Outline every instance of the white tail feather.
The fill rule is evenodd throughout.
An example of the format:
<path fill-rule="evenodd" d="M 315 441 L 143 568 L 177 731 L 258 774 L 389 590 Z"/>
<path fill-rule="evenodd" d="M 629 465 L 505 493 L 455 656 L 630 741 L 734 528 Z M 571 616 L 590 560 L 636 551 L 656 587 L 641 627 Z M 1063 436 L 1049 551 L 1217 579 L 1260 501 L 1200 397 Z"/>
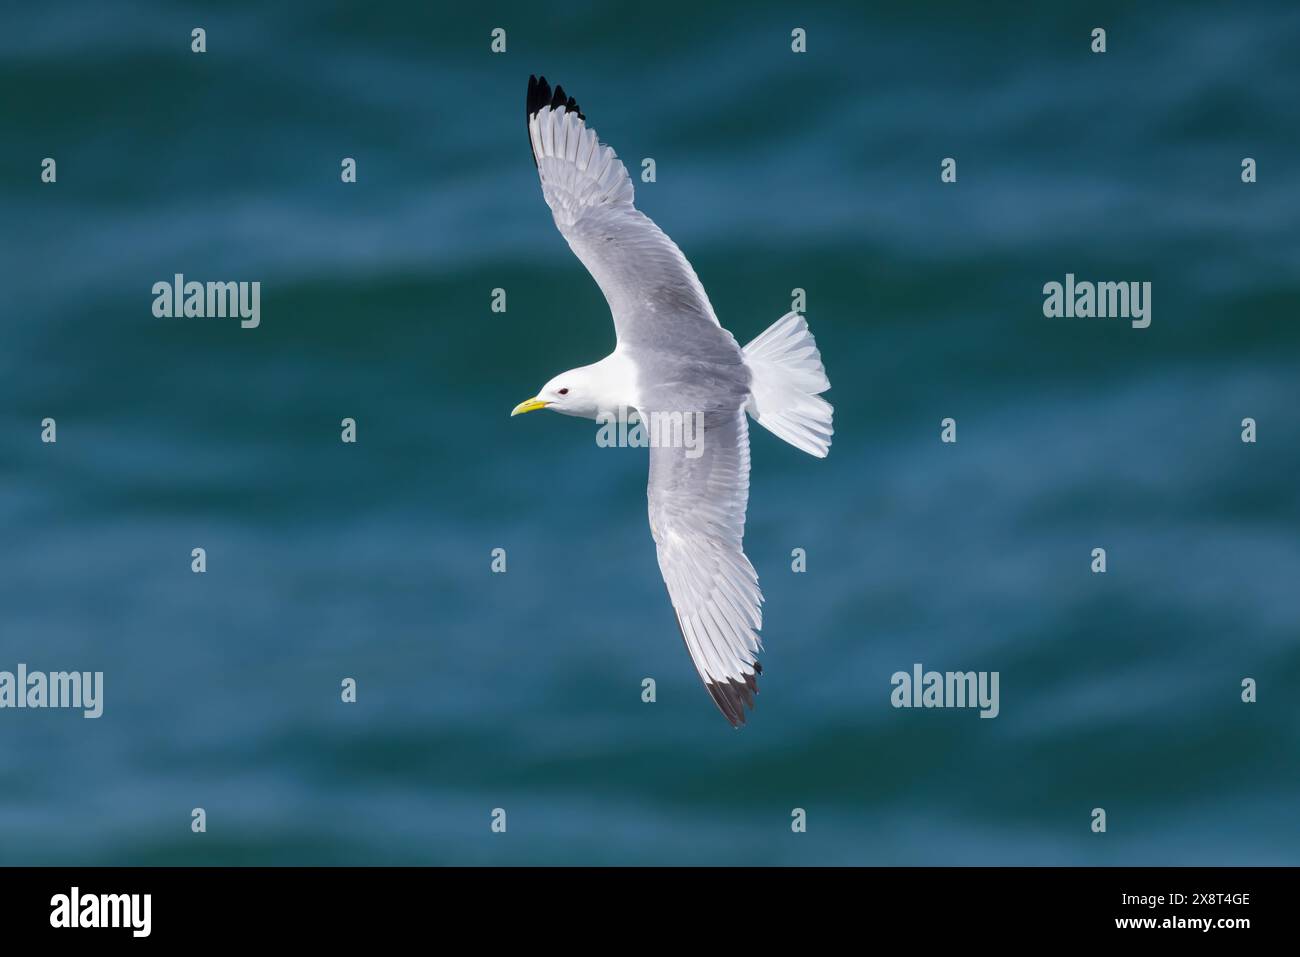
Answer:
<path fill-rule="evenodd" d="M 751 372 L 751 394 L 746 409 L 760 424 L 779 437 L 798 448 L 817 457 L 826 457 L 831 443 L 833 407 L 818 395 L 830 388 L 814 338 L 802 315 L 790 311 L 744 348 L 745 361 Z"/>

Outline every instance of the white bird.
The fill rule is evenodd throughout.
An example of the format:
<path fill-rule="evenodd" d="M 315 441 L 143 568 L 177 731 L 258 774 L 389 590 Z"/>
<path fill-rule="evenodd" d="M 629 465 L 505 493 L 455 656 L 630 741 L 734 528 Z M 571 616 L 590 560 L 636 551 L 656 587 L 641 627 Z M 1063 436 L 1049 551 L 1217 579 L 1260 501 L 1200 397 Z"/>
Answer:
<path fill-rule="evenodd" d="M 618 342 L 611 356 L 553 377 L 535 397 L 515 406 L 511 416 L 543 408 L 588 419 L 634 409 L 644 424 L 659 412 L 700 416 L 705 430 L 698 450 L 663 445 L 650 448 L 648 513 L 660 567 L 689 654 L 711 697 L 733 727 L 741 727 L 758 687 L 762 595 L 754 568 L 742 550 L 751 463 L 746 414 L 795 447 L 818 457 L 827 456 L 832 436 L 832 406 L 818 395 L 830 388 L 814 338 L 801 314 L 789 312 L 743 349 L 720 323 L 696 274 L 676 245 L 633 204 L 633 183 L 614 150 L 601 143 L 573 98 L 539 78 L 530 76 L 526 103 L 527 129 L 544 196 L 560 232 L 598 284 L 612 312 Z"/>

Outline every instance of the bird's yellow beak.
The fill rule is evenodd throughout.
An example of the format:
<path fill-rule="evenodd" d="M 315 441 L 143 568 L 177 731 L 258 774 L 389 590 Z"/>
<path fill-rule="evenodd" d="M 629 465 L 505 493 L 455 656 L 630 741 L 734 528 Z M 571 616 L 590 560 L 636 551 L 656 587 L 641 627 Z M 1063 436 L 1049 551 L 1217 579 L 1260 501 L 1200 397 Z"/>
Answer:
<path fill-rule="evenodd" d="M 549 404 L 538 398 L 532 398 L 521 403 L 514 408 L 511 413 L 511 417 L 544 408 Z"/>

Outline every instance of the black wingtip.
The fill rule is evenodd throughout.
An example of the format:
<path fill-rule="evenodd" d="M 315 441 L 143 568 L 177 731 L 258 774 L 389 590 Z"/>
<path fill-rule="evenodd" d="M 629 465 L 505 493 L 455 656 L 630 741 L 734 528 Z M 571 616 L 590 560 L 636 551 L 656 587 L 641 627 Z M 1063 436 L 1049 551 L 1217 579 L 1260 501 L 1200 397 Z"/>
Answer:
<path fill-rule="evenodd" d="M 746 707 L 752 710 L 754 697 L 758 692 L 756 677 L 752 675 L 745 675 L 743 683 L 732 678 L 722 682 L 706 682 L 705 686 L 715 704 L 733 727 L 738 729 L 746 724 Z"/>
<path fill-rule="evenodd" d="M 538 76 L 530 74 L 526 100 L 526 131 L 532 152 L 531 133 L 528 127 L 532 117 L 543 108 L 548 106 L 555 110 L 563 106 L 567 112 L 576 113 L 581 120 L 586 119 L 575 99 L 571 96 L 567 96 L 561 86 L 557 85 L 553 92 L 544 75 Z M 537 158 L 534 154 L 534 163 L 537 164 Z"/>
<path fill-rule="evenodd" d="M 582 121 L 586 119 L 575 99 L 571 96 L 567 96 L 564 91 L 562 86 L 557 85 L 555 89 L 553 98 L 550 105 L 553 109 L 557 109 L 562 106 L 570 113 L 576 113 Z"/>
<path fill-rule="evenodd" d="M 530 75 L 526 103 L 526 120 L 529 119 L 543 107 L 549 105 L 552 95 L 551 89 L 544 76 L 539 77 L 534 75 Z"/>
<path fill-rule="evenodd" d="M 550 106 L 554 110 L 562 106 L 569 112 L 575 113 L 585 121 L 585 117 L 575 99 L 565 93 L 562 86 L 557 85 L 553 90 L 544 76 L 530 75 L 526 101 L 526 121 L 544 107 Z"/>
<path fill-rule="evenodd" d="M 531 119 L 542 107 L 548 104 L 551 96 L 550 88 L 544 77 L 530 75 L 526 101 L 526 134 L 529 141 L 530 153 L 533 157 L 535 166 L 537 165 L 537 158 L 533 150 L 530 125 Z"/>
<path fill-rule="evenodd" d="M 745 705 L 752 710 L 754 705 L 753 699 L 758 693 L 757 676 L 762 674 L 762 665 L 756 660 L 751 663 L 756 674 L 743 675 L 743 683 L 730 678 L 722 682 L 714 682 L 704 677 L 705 687 L 716 706 L 735 730 L 744 726 L 746 722 Z M 679 614 L 674 606 L 674 612 L 684 644 L 690 654 L 692 652 Z"/>

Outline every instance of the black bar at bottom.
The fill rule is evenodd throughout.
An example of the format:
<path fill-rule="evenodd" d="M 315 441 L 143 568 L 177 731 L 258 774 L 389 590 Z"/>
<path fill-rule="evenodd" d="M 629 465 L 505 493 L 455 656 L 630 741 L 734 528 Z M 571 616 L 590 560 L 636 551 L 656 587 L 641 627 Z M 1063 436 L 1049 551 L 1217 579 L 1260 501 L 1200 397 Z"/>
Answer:
<path fill-rule="evenodd" d="M 135 938 L 210 945 L 292 937 L 296 943 L 372 943 L 421 931 L 490 933 L 494 946 L 517 933 L 524 941 L 561 933 L 567 941 L 608 934 L 612 922 L 631 935 L 713 932 L 750 939 L 765 926 L 878 933 L 922 933 L 926 941 L 957 939 L 989 941 L 1101 937 L 1142 941 L 1205 939 L 1227 944 L 1258 934 L 1284 935 L 1292 915 L 1297 873 L 1293 868 L 664 868 L 652 869 L 518 868 L 0 868 L 0 921 L 7 943 L 38 938 L 88 944 Z"/>

